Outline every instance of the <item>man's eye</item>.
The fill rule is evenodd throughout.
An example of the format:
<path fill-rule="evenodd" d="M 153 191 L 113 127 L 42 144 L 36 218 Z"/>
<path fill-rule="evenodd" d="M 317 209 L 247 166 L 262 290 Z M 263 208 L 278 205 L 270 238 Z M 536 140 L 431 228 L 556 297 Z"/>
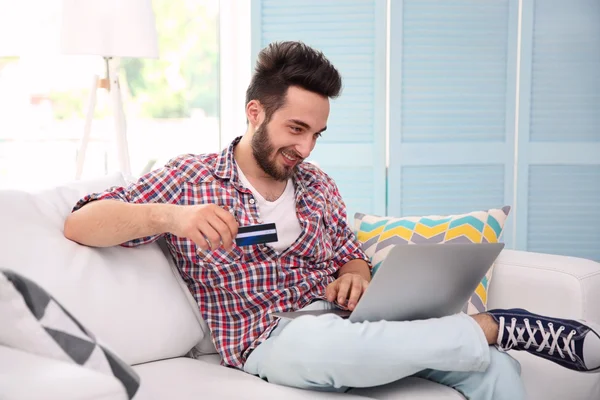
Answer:
<path fill-rule="evenodd" d="M 317 139 L 322 137 L 322 133 L 315 133 L 315 138 Z"/>
<path fill-rule="evenodd" d="M 291 128 L 293 132 L 298 133 L 300 133 L 302 130 L 302 128 L 294 126 L 291 127 Z"/>

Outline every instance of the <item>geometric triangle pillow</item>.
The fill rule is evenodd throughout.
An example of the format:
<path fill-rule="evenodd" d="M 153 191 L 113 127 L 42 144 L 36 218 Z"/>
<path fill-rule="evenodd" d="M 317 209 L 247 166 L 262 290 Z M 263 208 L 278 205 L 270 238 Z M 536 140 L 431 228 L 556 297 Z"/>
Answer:
<path fill-rule="evenodd" d="M 141 400 L 140 379 L 136 372 L 112 352 L 98 342 L 92 333 L 87 330 L 50 295 L 42 288 L 32 281 L 12 271 L 0 269 L 0 315 L 2 321 L 0 325 L 0 344 L 37 355 L 73 363 L 113 376 L 121 382 L 129 399 Z"/>
<path fill-rule="evenodd" d="M 396 218 L 375 216 L 359 213 L 355 213 L 354 229 L 358 240 L 373 266 L 372 274 L 375 273 L 394 245 L 409 244 L 438 243 L 497 243 L 501 236 L 507 218 L 510 211 L 510 206 L 506 206 L 500 209 L 492 209 L 456 215 L 434 215 Z M 487 294 L 493 271 L 493 264 L 463 309 L 468 315 L 487 311 Z"/>

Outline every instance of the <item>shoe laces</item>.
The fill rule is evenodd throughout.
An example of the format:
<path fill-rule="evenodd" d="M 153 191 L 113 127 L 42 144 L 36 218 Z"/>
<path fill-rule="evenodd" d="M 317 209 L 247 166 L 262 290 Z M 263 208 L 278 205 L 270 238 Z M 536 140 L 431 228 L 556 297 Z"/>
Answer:
<path fill-rule="evenodd" d="M 568 356 L 574 363 L 577 360 L 575 354 L 575 344 L 573 337 L 577 332 L 573 330 L 567 335 L 561 335 L 567 329 L 562 325 L 555 330 L 553 322 L 547 322 L 547 331 L 540 319 L 535 321 L 536 325 L 531 326 L 529 318 L 524 318 L 524 327 L 517 326 L 517 318 L 511 318 L 509 326 L 504 317 L 499 317 L 499 333 L 497 343 L 501 350 L 506 351 L 523 344 L 522 349 L 529 350 L 532 345 L 537 353 L 547 350 L 547 354 L 553 356 L 556 351 L 560 357 L 564 359 Z M 537 342 L 535 334 L 539 332 L 542 339 L 540 343 Z M 506 333 L 507 335 L 505 346 L 501 344 Z M 562 341 L 562 348 L 561 346 L 560 341 Z"/>

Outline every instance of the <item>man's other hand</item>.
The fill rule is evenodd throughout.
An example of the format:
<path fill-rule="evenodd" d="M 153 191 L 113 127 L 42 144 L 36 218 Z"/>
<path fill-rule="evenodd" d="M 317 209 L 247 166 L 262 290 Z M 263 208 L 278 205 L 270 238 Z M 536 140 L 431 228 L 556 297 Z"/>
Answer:
<path fill-rule="evenodd" d="M 370 283 L 357 273 L 346 273 L 339 277 L 326 288 L 326 297 L 329 302 L 336 302 L 341 306 L 347 308 L 352 311 L 356 306 L 360 298 Z"/>

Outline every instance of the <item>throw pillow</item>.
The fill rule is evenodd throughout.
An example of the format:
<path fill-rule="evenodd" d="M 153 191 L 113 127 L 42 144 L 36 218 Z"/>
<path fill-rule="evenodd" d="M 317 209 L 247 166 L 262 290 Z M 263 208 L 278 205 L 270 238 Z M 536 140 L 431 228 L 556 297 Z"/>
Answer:
<path fill-rule="evenodd" d="M 437 243 L 461 243 L 470 242 L 475 243 L 498 242 L 503 231 L 504 225 L 510 211 L 510 206 L 506 206 L 500 209 L 491 209 L 483 211 L 477 211 L 465 214 L 440 216 L 438 215 L 407 217 L 382 217 L 359 213 L 355 214 L 355 229 L 357 237 L 363 249 L 372 262 L 374 274 L 391 249 L 393 245 L 404 244 Z M 490 265 L 490 269 L 482 280 L 463 310 L 469 314 L 479 313 L 487 310 L 487 292 L 494 268 Z"/>
<path fill-rule="evenodd" d="M 0 313 L 2 320 L 0 327 L 0 344 L 42 356 L 74 363 L 104 373 L 114 375 L 123 385 L 129 399 L 139 399 L 137 395 L 141 380 L 134 370 L 103 345 L 99 344 L 94 335 L 85 328 L 48 293 L 34 282 L 12 271 L 0 269 Z"/>

